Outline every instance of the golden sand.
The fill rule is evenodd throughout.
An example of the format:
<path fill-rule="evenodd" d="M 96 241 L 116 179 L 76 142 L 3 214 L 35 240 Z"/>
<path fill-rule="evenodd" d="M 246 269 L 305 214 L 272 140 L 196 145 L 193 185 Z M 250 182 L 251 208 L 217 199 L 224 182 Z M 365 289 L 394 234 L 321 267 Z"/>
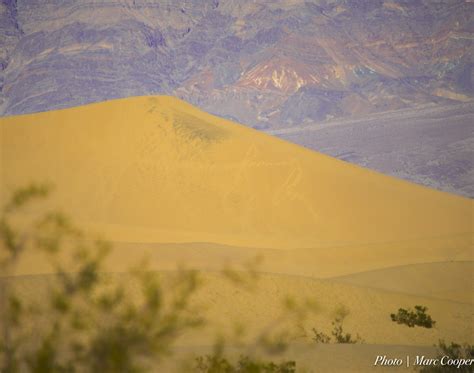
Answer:
<path fill-rule="evenodd" d="M 342 162 L 205 113 L 180 100 L 169 97 L 138 97 L 43 113 L 1 119 L 2 184 L 6 191 L 30 181 L 47 181 L 56 185 L 55 202 L 78 219 L 105 229 L 113 240 L 139 242 L 214 242 L 238 246 L 293 249 L 383 245 L 396 243 L 397 247 L 438 248 L 447 247 L 451 241 L 461 251 L 471 243 L 473 204 L 470 200 L 421 187 Z"/>
<path fill-rule="evenodd" d="M 440 338 L 462 342 L 473 341 L 472 318 L 473 204 L 471 200 L 419 186 L 358 167 L 280 140 L 265 134 L 208 114 L 176 98 L 159 96 L 130 98 L 56 111 L 0 119 L 0 197 L 4 199 L 11 190 L 33 181 L 51 183 L 56 187 L 47 208 L 57 207 L 67 212 L 77 221 L 115 242 L 116 248 L 108 264 L 111 271 L 122 271 L 146 253 L 150 256 L 152 269 L 173 270 L 178 262 L 197 269 L 216 271 L 224 265 L 239 265 L 260 254 L 264 259 L 260 270 L 265 273 L 259 295 L 234 294 L 217 274 L 208 274 L 209 291 L 200 297 L 213 305 L 209 311 L 217 324 L 236 313 L 251 327 L 271 318 L 280 295 L 313 297 L 322 304 L 322 318 L 313 320 L 315 324 L 330 327 L 330 309 L 342 303 L 351 310 L 346 326 L 364 337 L 369 344 L 430 346 Z M 417 304 L 427 305 L 438 324 L 436 329 L 406 328 L 392 323 L 388 315 L 400 307 L 411 307 Z M 21 265 L 17 274 L 48 273 L 47 266 L 30 256 Z M 192 343 L 201 345 L 206 343 L 201 336 Z"/>

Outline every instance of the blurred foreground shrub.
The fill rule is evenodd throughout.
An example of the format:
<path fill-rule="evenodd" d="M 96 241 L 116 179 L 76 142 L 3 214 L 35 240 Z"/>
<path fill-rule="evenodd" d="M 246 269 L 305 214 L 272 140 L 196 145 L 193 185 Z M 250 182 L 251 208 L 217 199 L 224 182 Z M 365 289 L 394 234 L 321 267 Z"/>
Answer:
<path fill-rule="evenodd" d="M 193 301 L 201 283 L 197 272 L 178 270 L 171 283 L 163 284 L 157 273 L 151 272 L 143 262 L 121 279 L 106 273 L 105 261 L 111 249 L 110 243 L 88 236 L 71 222 L 66 216 L 58 212 L 32 213 L 29 209 L 32 203 L 48 196 L 49 188 L 39 185 L 32 185 L 16 191 L 3 207 L 0 218 L 0 371 L 5 373 L 28 372 L 42 373 L 69 372 L 139 372 L 156 371 L 162 362 L 170 358 L 176 340 L 186 332 L 204 326 L 207 322 L 201 309 Z M 285 310 L 279 319 L 270 321 L 257 336 L 256 341 L 249 345 L 252 350 L 233 364 L 223 353 L 223 347 L 213 354 L 198 357 L 191 366 L 191 371 L 213 373 L 294 373 L 296 362 L 290 361 L 277 364 L 253 358 L 252 352 L 260 349 L 278 354 L 285 350 L 287 339 L 293 336 L 284 329 L 277 329 L 280 322 L 295 318 L 300 321 L 313 303 L 300 305 L 287 300 Z M 51 269 L 46 288 L 30 297 L 20 296 L 16 275 L 19 264 L 26 257 L 28 262 L 35 258 L 43 257 Z M 252 262 L 249 269 L 244 274 L 226 269 L 222 274 L 243 288 L 251 288 L 258 275 Z M 131 282 L 139 287 L 139 291 L 130 291 Z M 218 340 L 221 347 L 228 340 Z"/>
<path fill-rule="evenodd" d="M 116 281 L 110 281 L 104 273 L 104 261 L 110 249 L 110 245 L 101 240 L 89 238 L 63 215 L 56 212 L 49 212 L 36 219 L 18 219 L 22 211 L 30 202 L 47 196 L 49 188 L 34 185 L 16 191 L 4 207 L 0 220 L 0 269 L 2 277 L 0 281 L 0 370 L 6 373 L 23 371 L 40 372 L 136 372 L 145 370 L 168 354 L 174 341 L 183 331 L 200 326 L 204 322 L 189 303 L 198 286 L 197 273 L 190 271 L 181 271 L 176 278 L 172 294 L 165 297 L 158 276 L 145 268 L 129 273 L 141 287 L 138 295 L 128 296 L 126 284 Z M 19 298 L 15 290 L 15 269 L 19 261 L 27 252 L 41 254 L 47 258 L 52 270 L 54 279 L 39 301 L 35 302 Z"/>

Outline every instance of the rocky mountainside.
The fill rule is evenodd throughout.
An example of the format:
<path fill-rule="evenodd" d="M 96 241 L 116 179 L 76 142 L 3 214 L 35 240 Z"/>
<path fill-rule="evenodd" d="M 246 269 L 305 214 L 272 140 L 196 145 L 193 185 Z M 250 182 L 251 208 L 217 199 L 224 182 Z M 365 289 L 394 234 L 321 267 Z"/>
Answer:
<path fill-rule="evenodd" d="M 159 93 L 178 96 L 210 112 L 262 129 L 275 129 L 331 119 L 431 104 L 447 104 L 473 100 L 474 94 L 473 76 L 474 4 L 471 0 L 361 0 L 275 1 L 217 0 L 200 1 L 148 0 L 2 0 L 0 11 L 0 76 L 1 110 L 4 115 L 43 111 L 121 97 Z"/>
<path fill-rule="evenodd" d="M 462 103 L 457 105 L 435 106 L 398 110 L 349 118 L 336 119 L 320 123 L 270 131 L 268 132 L 279 137 L 354 164 L 389 175 L 433 188 L 474 198 L 474 103 Z"/>

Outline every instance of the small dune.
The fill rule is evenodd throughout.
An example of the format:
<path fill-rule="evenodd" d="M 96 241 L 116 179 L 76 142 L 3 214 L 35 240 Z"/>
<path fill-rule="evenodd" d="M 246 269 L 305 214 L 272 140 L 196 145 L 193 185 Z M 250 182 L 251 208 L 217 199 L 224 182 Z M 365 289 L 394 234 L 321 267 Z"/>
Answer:
<path fill-rule="evenodd" d="M 360 372 L 371 371 L 377 354 L 406 359 L 407 354 L 413 358 L 418 354 L 432 356 L 436 353 L 433 347 L 439 340 L 473 342 L 472 327 L 473 322 L 472 305 L 420 296 L 408 295 L 393 292 L 294 276 L 261 274 L 249 289 L 239 285 L 220 273 L 203 272 L 200 276 L 202 284 L 201 288 L 194 296 L 194 304 L 201 307 L 203 314 L 211 322 L 201 329 L 181 335 L 176 347 L 176 360 L 186 357 L 210 352 L 217 335 L 230 336 L 229 351 L 238 355 L 247 352 L 258 333 L 273 325 L 284 313 L 284 300 L 290 297 L 298 304 L 311 301 L 314 309 L 302 322 L 295 326 L 291 318 L 278 324 L 275 334 L 282 328 L 294 334 L 289 349 L 284 355 L 284 359 L 296 359 L 299 367 L 311 368 L 311 372 L 339 372 L 343 371 Z M 349 345 L 340 344 L 326 345 L 316 344 L 312 339 L 312 328 L 330 335 L 336 311 L 341 305 L 349 311 L 343 325 L 345 331 L 363 338 L 363 344 Z M 437 325 L 431 329 L 417 327 L 411 328 L 391 322 L 390 315 L 401 307 L 412 307 L 417 304 L 425 304 Z M 22 298 L 41 299 L 47 286 L 54 280 L 50 275 L 17 276 L 13 281 Z M 116 281 L 126 281 L 131 290 L 130 297 L 139 292 L 139 287 L 128 279 L 126 274 L 110 274 Z M 232 337 L 238 325 L 246 326 L 237 344 Z M 159 274 L 163 285 L 173 276 L 173 272 L 163 272 Z M 405 371 L 405 364 L 400 369 Z"/>
<path fill-rule="evenodd" d="M 474 291 L 473 284 L 474 262 L 440 262 L 436 263 L 426 263 L 409 265 L 364 272 L 340 277 L 332 278 L 333 281 L 359 286 L 386 290 L 408 294 L 418 295 L 466 303 L 474 304 Z"/>

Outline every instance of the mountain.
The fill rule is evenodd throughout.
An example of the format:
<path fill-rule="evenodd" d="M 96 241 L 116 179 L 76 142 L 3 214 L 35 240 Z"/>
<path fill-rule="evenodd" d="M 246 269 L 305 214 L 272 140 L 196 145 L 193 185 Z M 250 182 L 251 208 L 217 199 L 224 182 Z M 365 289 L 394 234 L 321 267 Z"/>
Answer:
<path fill-rule="evenodd" d="M 473 135 L 469 129 L 473 116 L 463 110 L 463 118 L 447 106 L 474 105 L 473 66 L 474 57 L 473 26 L 474 2 L 470 0 L 360 0 L 276 1 L 216 0 L 197 1 L 99 0 L 94 1 L 24 0 L 0 0 L 0 114 L 4 116 L 52 110 L 123 97 L 163 94 L 177 96 L 209 112 L 276 135 L 312 149 L 391 175 L 441 190 L 472 197 Z M 305 136 L 305 128 L 347 120 L 347 125 Z M 399 112 L 421 111 L 399 123 Z M 447 108 L 437 117 L 438 108 Z M 429 110 L 427 121 L 421 117 Z M 361 135 L 353 138 L 353 131 Z"/>
<path fill-rule="evenodd" d="M 340 119 L 294 127 L 280 129 L 267 132 L 286 140 L 352 163 L 386 174 L 433 188 L 474 198 L 474 133 L 472 124 L 474 120 L 474 103 L 462 103 L 454 105 L 441 105 L 404 109 Z"/>
<path fill-rule="evenodd" d="M 273 129 L 339 117 L 433 104 L 469 101 L 473 100 L 473 24 L 474 4 L 469 0 L 439 1 L 371 0 L 269 1 L 217 0 L 180 2 L 165 0 L 154 2 L 143 0 L 111 1 L 3 0 L 0 10 L 1 70 L 3 113 L 9 115 L 56 109 L 115 98 L 159 93 L 178 96 L 212 113 L 260 128 Z"/>

